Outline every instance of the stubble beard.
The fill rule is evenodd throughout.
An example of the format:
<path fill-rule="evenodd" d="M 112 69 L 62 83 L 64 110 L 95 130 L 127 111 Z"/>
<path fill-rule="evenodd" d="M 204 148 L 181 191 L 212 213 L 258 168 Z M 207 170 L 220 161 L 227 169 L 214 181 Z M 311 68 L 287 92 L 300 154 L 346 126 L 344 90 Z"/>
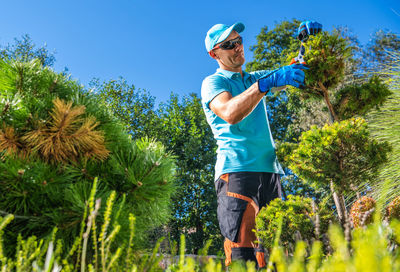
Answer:
<path fill-rule="evenodd" d="M 243 53 L 239 53 L 235 58 L 234 64 L 236 64 L 236 68 L 241 67 L 245 62 L 245 58 Z"/>

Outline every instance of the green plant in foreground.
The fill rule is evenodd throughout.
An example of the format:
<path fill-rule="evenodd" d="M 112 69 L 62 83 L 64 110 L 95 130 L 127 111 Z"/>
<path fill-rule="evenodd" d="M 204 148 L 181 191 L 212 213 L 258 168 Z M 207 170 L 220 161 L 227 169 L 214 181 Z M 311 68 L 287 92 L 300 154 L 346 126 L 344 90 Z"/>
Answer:
<path fill-rule="evenodd" d="M 92 220 L 96 220 L 98 208 L 94 202 L 89 204 L 88 210 L 92 210 L 84 227 L 86 232 L 75 239 L 83 246 L 80 255 L 76 255 L 77 251 L 69 254 L 64 250 L 63 241 L 55 238 L 56 229 L 48 240 L 39 240 L 33 236 L 25 240 L 20 238 L 17 245 L 16 255 L 12 257 L 5 256 L 3 252 L 4 230 L 12 221 L 15 216 L 9 215 L 0 219 L 0 271 L 6 271 L 104 271 L 143 271 L 154 272 L 158 271 L 183 272 L 203 271 L 208 272 L 223 272 L 225 268 L 220 261 L 213 259 L 204 260 L 185 257 L 185 240 L 183 235 L 181 238 L 179 260 L 166 268 L 159 267 L 159 261 L 166 256 L 158 255 L 159 249 L 159 242 L 151 254 L 140 254 L 133 250 L 132 244 L 124 244 L 111 245 L 116 243 L 114 233 L 119 228 L 113 227 L 109 232 L 107 226 L 115 226 L 109 217 L 101 228 L 108 233 L 104 236 L 104 254 L 97 260 L 91 256 L 86 255 L 88 245 L 92 243 L 90 234 Z M 353 231 L 353 239 L 351 243 L 346 240 L 340 227 L 332 224 L 329 229 L 329 239 L 332 250 L 329 255 L 325 255 L 320 240 L 313 243 L 309 252 L 306 244 L 303 240 L 296 243 L 294 252 L 291 256 L 286 255 L 285 250 L 280 241 L 283 226 L 283 216 L 278 219 L 276 233 L 266 271 L 270 272 L 274 271 L 285 272 L 301 271 L 318 272 L 332 271 L 349 272 L 359 271 L 368 272 L 384 271 L 389 272 L 399 271 L 400 267 L 399 251 L 398 247 L 389 246 L 391 240 L 400 243 L 400 225 L 399 221 L 394 221 L 389 225 L 380 223 L 379 219 L 364 228 L 358 228 Z M 229 270 L 233 272 L 255 271 L 255 265 L 250 262 L 246 264 L 240 263 L 233 263 Z M 106 210 L 112 210 L 112 196 L 107 201 Z M 130 233 L 134 236 L 134 220 L 131 215 L 130 220 L 131 224 Z M 100 233 L 95 241 L 100 244 Z M 82 260 L 80 264 L 76 266 L 76 259 Z M 207 254 L 205 249 L 203 254 Z"/>
<path fill-rule="evenodd" d="M 307 241 L 311 244 L 312 240 L 320 239 L 320 235 L 326 232 L 330 221 L 334 219 L 332 212 L 322 207 L 318 209 L 312 199 L 293 195 L 289 195 L 287 201 L 277 198 L 270 202 L 268 206 L 262 208 L 256 218 L 256 235 L 262 241 L 264 248 L 271 249 L 274 245 L 274 241 L 280 222 L 282 225 L 282 229 L 279 243 L 292 254 L 297 240 L 303 240 Z M 279 221 L 281 217 L 282 222 Z"/>
<path fill-rule="evenodd" d="M 74 237 L 84 232 L 81 223 L 92 210 L 85 210 L 85 202 L 89 196 L 94 178 L 99 177 L 97 196 L 103 200 L 102 208 L 112 191 L 115 191 L 114 205 L 117 207 L 110 216 L 114 219 L 119 216 L 121 228 L 116 238 L 121 241 L 128 238 L 129 212 L 136 217 L 136 234 L 134 238 L 136 247 L 145 247 L 150 230 L 165 224 L 171 217 L 171 198 L 175 191 L 175 157 L 160 143 L 148 138 L 132 139 L 121 123 L 110 111 L 106 104 L 97 96 L 83 87 L 64 73 L 57 73 L 35 60 L 25 62 L 0 59 L 0 196 L 0 210 L 5 214 L 14 214 L 15 218 L 9 225 L 5 235 L 9 241 L 4 247 L 7 256 L 13 255 L 19 232 L 25 238 L 34 235 L 40 239 L 48 237 L 56 226 L 58 230 L 57 236 L 61 238 L 67 248 L 72 249 Z M 94 251 L 102 249 L 96 246 L 87 248 L 89 255 L 97 255 Z M 93 223 L 91 234 L 96 235 L 96 227 Z M 98 218 L 97 225 L 101 226 L 103 218 Z"/>

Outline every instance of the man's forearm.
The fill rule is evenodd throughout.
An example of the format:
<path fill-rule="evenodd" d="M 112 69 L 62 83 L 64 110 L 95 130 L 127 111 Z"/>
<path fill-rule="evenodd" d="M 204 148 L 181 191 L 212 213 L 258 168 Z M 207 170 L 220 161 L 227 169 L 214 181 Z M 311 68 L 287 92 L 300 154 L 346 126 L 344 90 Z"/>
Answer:
<path fill-rule="evenodd" d="M 242 120 L 251 113 L 258 104 L 262 98 L 266 94 L 259 91 L 257 82 L 252 85 L 246 90 L 242 93 L 234 97 L 232 97 L 230 93 L 226 92 L 219 95 L 210 103 L 210 107 L 212 111 L 227 122 L 231 124 L 236 124 Z M 274 88 L 276 92 L 285 88 L 284 86 L 278 88 Z"/>
<path fill-rule="evenodd" d="M 251 113 L 261 100 L 264 97 L 265 93 L 261 93 L 258 88 L 258 83 L 256 82 L 250 86 L 247 90 L 229 100 L 226 104 L 226 113 L 229 117 L 230 122 L 228 123 L 234 124 L 238 123 Z"/>

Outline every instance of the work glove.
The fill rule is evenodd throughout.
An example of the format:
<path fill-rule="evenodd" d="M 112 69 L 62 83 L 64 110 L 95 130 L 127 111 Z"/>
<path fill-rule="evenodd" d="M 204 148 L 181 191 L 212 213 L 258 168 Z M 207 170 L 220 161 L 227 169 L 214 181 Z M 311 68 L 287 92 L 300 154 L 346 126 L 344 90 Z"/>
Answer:
<path fill-rule="evenodd" d="M 322 30 L 322 26 L 320 23 L 313 21 L 304 21 L 299 25 L 298 32 L 298 39 L 303 42 L 306 42 L 308 39 L 309 35 L 315 35 L 321 31 Z"/>
<path fill-rule="evenodd" d="M 274 71 L 263 77 L 258 80 L 258 85 L 260 92 L 268 92 L 271 88 L 275 87 L 279 87 L 287 85 L 290 85 L 301 89 L 304 85 L 305 74 L 302 70 L 310 68 L 300 64 L 292 65 L 282 67 Z"/>

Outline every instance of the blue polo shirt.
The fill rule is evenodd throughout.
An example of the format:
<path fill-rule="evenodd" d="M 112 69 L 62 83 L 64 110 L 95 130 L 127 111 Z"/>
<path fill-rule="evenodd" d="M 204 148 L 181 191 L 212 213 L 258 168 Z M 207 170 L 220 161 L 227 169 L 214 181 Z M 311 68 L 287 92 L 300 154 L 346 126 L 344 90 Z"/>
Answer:
<path fill-rule="evenodd" d="M 216 73 L 205 78 L 201 87 L 202 105 L 209 125 L 210 125 L 218 146 L 217 153 L 217 159 L 215 169 L 215 180 L 222 174 L 236 172 L 267 172 L 284 174 L 275 154 L 275 147 L 269 125 L 265 99 L 262 99 L 253 111 L 239 123 L 232 125 L 228 123 L 218 116 L 210 109 L 209 104 L 218 94 L 227 91 L 231 93 L 233 97 L 239 95 L 247 89 L 261 77 L 269 73 L 271 71 L 258 71 L 249 73 L 243 72 L 243 79 L 240 73 L 225 70 L 218 68 Z"/>

